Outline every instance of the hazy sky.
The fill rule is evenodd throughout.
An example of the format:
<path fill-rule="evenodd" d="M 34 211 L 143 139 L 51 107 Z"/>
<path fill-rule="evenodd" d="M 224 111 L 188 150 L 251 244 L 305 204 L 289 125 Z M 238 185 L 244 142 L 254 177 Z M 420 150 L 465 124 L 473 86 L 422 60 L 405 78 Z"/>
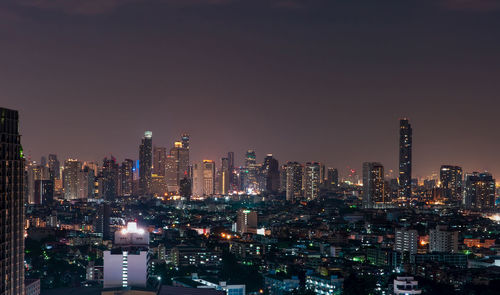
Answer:
<path fill-rule="evenodd" d="M 320 161 L 345 171 L 347 166 L 360 169 L 362 161 L 380 161 L 389 169 L 396 169 L 398 157 L 398 118 L 408 116 L 414 128 L 414 175 L 423 177 L 438 169 L 441 164 L 461 165 L 467 170 L 490 170 L 500 179 L 500 137 L 497 133 L 500 125 L 500 0 L 376 0 L 1 0 L 0 5 L 0 106 L 19 109 L 21 117 L 22 142 L 26 153 L 37 159 L 49 153 L 86 160 L 100 160 L 111 153 L 119 159 L 138 157 L 138 146 L 144 130 L 153 130 L 154 145 L 169 146 L 185 131 L 191 133 L 192 159 L 219 159 L 228 151 L 233 151 L 240 162 L 246 149 L 255 148 L 259 162 L 268 153 L 272 153 L 281 161 Z"/>

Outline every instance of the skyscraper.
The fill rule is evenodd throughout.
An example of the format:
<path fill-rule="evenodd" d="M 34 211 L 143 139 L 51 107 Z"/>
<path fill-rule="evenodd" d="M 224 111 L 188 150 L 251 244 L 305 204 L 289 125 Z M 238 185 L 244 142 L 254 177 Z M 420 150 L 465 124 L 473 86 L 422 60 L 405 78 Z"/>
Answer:
<path fill-rule="evenodd" d="M 0 204 L 0 295 L 13 295 L 24 294 L 24 204 L 23 189 L 24 159 L 18 127 L 19 121 L 18 111 L 0 108 L 0 151 L 0 196 L 2 201 Z"/>
<path fill-rule="evenodd" d="M 176 174 L 177 172 L 176 180 L 177 188 L 180 184 L 180 180 L 187 176 L 189 178 L 189 140 L 186 142 L 182 141 L 178 141 L 174 143 L 174 147 L 170 148 L 170 155 L 174 157 L 176 165 Z"/>
<path fill-rule="evenodd" d="M 268 193 L 276 193 L 279 191 L 280 183 L 280 179 L 279 164 L 277 159 L 273 158 L 273 154 L 269 154 L 264 158 L 263 168 L 263 172 L 265 180 L 265 191 Z"/>
<path fill-rule="evenodd" d="M 495 180 L 490 173 L 483 173 L 473 172 L 465 175 L 465 183 L 464 200 L 464 204 L 466 208 L 477 209 L 486 209 L 495 207 Z"/>
<path fill-rule="evenodd" d="M 326 185 L 329 190 L 332 190 L 337 188 L 339 184 L 338 175 L 338 170 L 335 168 L 328 168 L 327 173 L 327 178 Z"/>
<path fill-rule="evenodd" d="M 118 186 L 119 166 L 115 159 L 112 155 L 110 159 L 106 158 L 103 160 L 102 175 L 102 192 L 104 200 L 114 200 L 118 193 Z"/>
<path fill-rule="evenodd" d="M 412 189 L 411 183 L 412 175 L 412 129 L 411 125 L 408 120 L 405 118 L 400 120 L 400 131 L 399 154 L 399 195 L 402 200 L 407 200 L 411 197 Z"/>
<path fill-rule="evenodd" d="M 53 154 L 49 154 L 48 159 L 48 164 L 50 176 L 52 180 L 56 179 L 60 179 L 60 164 L 57 158 L 57 155 Z"/>
<path fill-rule="evenodd" d="M 445 189 L 445 194 L 449 202 L 456 205 L 461 203 L 462 197 L 462 168 L 457 166 L 443 165 L 440 169 L 440 176 L 441 188 Z"/>
<path fill-rule="evenodd" d="M 229 159 L 227 158 L 222 158 L 221 161 L 220 179 L 219 183 L 220 187 L 220 193 L 223 195 L 227 195 L 229 192 L 229 187 L 230 189 L 229 182 L 230 176 L 229 163 Z"/>
<path fill-rule="evenodd" d="M 83 188 L 81 182 L 82 178 L 81 175 L 82 167 L 82 163 L 75 159 L 66 159 L 64 166 L 63 178 L 64 194 L 64 198 L 67 200 L 72 200 L 81 198 L 83 194 Z"/>
<path fill-rule="evenodd" d="M 152 173 L 157 175 L 160 176 L 165 176 L 167 149 L 164 147 L 157 147 L 155 146 L 153 150 L 153 164 Z"/>
<path fill-rule="evenodd" d="M 286 182 L 286 201 L 294 201 L 298 198 L 302 196 L 302 176 L 303 168 L 301 164 L 297 162 L 288 162 L 286 168 L 286 176 L 287 174 Z"/>
<path fill-rule="evenodd" d="M 119 195 L 124 196 L 128 196 L 132 195 L 133 191 L 133 172 L 134 164 L 133 160 L 129 159 L 125 159 L 122 163 L 120 167 L 119 180 Z"/>
<path fill-rule="evenodd" d="M 258 220 L 257 212 L 246 209 L 240 209 L 237 214 L 237 231 L 241 234 L 248 233 L 252 233 L 256 234 L 257 232 Z"/>
<path fill-rule="evenodd" d="M 377 162 L 364 162 L 363 165 L 363 208 L 373 208 L 375 203 L 381 203 L 385 201 L 385 192 L 384 169 L 383 165 Z"/>
<path fill-rule="evenodd" d="M 312 200 L 318 198 L 319 194 L 319 188 L 321 180 L 321 164 L 316 162 L 306 162 L 304 170 L 304 195 L 307 200 Z"/>
<path fill-rule="evenodd" d="M 143 138 L 140 146 L 139 157 L 139 189 L 142 194 L 148 194 L 150 191 L 152 175 L 152 131 L 146 131 Z"/>
<path fill-rule="evenodd" d="M 204 160 L 203 163 L 203 194 L 206 196 L 210 196 L 214 195 L 215 191 L 215 162 L 211 160 Z"/>

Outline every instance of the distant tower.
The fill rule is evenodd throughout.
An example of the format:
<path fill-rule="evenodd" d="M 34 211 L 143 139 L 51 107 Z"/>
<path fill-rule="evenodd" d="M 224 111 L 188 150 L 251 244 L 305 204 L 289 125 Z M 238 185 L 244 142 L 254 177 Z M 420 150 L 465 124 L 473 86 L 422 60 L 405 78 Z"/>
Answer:
<path fill-rule="evenodd" d="M 0 273 L 2 277 L 0 280 L 0 294 L 7 295 L 24 294 L 24 221 L 25 223 L 23 189 L 24 159 L 18 127 L 19 123 L 19 116 L 17 111 L 0 108 L 0 178 L 0 196 L 1 200 L 0 213 Z"/>
<path fill-rule="evenodd" d="M 385 193 L 384 169 L 383 165 L 377 162 L 364 162 L 363 165 L 363 208 L 373 208 L 375 203 L 382 203 L 386 200 L 384 199 Z"/>
<path fill-rule="evenodd" d="M 75 159 L 69 159 L 65 161 L 63 176 L 64 192 L 64 199 L 69 200 L 79 199 L 81 196 L 81 192 L 82 188 L 81 179 L 82 163 Z"/>
<path fill-rule="evenodd" d="M 411 196 L 412 162 L 412 129 L 411 125 L 408 120 L 405 118 L 400 120 L 400 133 L 399 156 L 399 195 L 401 199 L 405 200 L 409 200 Z"/>
<path fill-rule="evenodd" d="M 263 171 L 265 179 L 265 189 L 267 193 L 276 193 L 279 191 L 280 183 L 280 178 L 279 165 L 278 160 L 274 158 L 272 154 L 269 154 L 264 158 Z"/>
<path fill-rule="evenodd" d="M 147 194 L 150 192 L 152 176 L 152 131 L 146 131 L 143 138 L 140 146 L 139 157 L 139 187 L 142 194 Z"/>
<path fill-rule="evenodd" d="M 258 222 L 258 218 L 257 213 L 258 212 L 245 209 L 240 209 L 237 214 L 237 231 L 241 234 L 247 233 L 251 233 L 256 234 L 257 232 Z"/>
<path fill-rule="evenodd" d="M 122 163 L 120 167 L 119 180 L 119 194 L 122 196 L 128 196 L 132 195 L 133 191 L 133 181 L 134 183 L 133 175 L 134 161 L 130 159 L 125 159 Z"/>
<path fill-rule="evenodd" d="M 462 199 L 462 176 L 463 178 L 462 168 L 457 166 L 443 165 L 440 169 L 440 178 L 441 188 L 445 189 L 446 196 L 449 202 L 455 205 L 460 204 Z"/>
<path fill-rule="evenodd" d="M 49 169 L 50 177 L 51 180 L 58 179 L 60 179 L 60 163 L 57 158 L 57 155 L 53 154 L 49 154 L 48 159 L 48 165 Z"/>
<path fill-rule="evenodd" d="M 229 192 L 230 171 L 229 166 L 229 159 L 227 158 L 222 158 L 221 160 L 220 181 L 219 180 L 220 188 L 220 193 L 223 195 L 227 195 Z"/>
<path fill-rule="evenodd" d="M 327 184 L 326 184 L 328 189 L 331 190 L 338 188 L 339 183 L 338 176 L 338 170 L 335 168 L 328 168 L 327 173 Z"/>
<path fill-rule="evenodd" d="M 153 150 L 153 164 L 152 173 L 157 175 L 160 176 L 165 176 L 167 151 L 168 150 L 164 147 L 154 147 Z"/>
<path fill-rule="evenodd" d="M 118 193 L 118 182 L 119 166 L 116 162 L 116 160 L 112 155 L 110 158 L 106 158 L 103 160 L 102 177 L 102 192 L 104 200 L 114 200 Z"/>
<path fill-rule="evenodd" d="M 319 197 L 319 188 L 321 180 L 320 172 L 321 166 L 318 162 L 309 162 L 305 164 L 304 173 L 304 181 L 305 179 L 304 188 L 304 195 L 307 200 L 313 200 Z"/>
<path fill-rule="evenodd" d="M 297 162 L 288 162 L 286 166 L 286 176 L 287 174 L 286 182 L 286 201 L 294 201 L 298 198 L 302 196 L 302 182 L 303 168 L 301 164 Z"/>

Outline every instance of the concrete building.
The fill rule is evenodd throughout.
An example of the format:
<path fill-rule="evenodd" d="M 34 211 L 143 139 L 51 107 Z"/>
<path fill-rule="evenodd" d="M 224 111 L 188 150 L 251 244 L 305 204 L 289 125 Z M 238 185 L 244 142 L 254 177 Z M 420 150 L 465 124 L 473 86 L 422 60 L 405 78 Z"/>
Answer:
<path fill-rule="evenodd" d="M 458 231 L 450 231 L 446 225 L 439 225 L 434 229 L 429 230 L 429 252 L 458 253 Z"/>
<path fill-rule="evenodd" d="M 402 228 L 398 228 L 400 229 L 396 229 L 395 235 L 395 239 L 394 250 L 401 253 L 407 252 L 410 254 L 417 254 L 418 240 L 418 234 L 417 230 Z"/>
<path fill-rule="evenodd" d="M 150 256 L 149 251 L 149 232 L 137 227 L 137 223 L 133 222 L 128 222 L 127 227 L 115 232 L 115 237 L 112 251 L 104 251 L 104 288 L 131 287 L 146 287 L 148 278 L 148 268 Z"/>

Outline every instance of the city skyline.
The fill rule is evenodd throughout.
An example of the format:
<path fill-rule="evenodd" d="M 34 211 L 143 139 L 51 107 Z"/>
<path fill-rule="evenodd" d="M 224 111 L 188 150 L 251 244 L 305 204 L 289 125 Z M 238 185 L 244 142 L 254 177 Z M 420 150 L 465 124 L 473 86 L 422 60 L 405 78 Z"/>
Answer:
<path fill-rule="evenodd" d="M 254 148 L 260 161 L 268 153 L 272 153 L 281 161 L 320 161 L 345 171 L 348 165 L 360 171 L 364 161 L 379 161 L 388 169 L 398 170 L 397 119 L 408 116 L 414 128 L 413 176 L 425 177 L 444 164 L 462 166 L 466 171 L 479 170 L 500 174 L 500 159 L 494 156 L 500 147 L 500 139 L 490 131 L 500 127 L 495 111 L 499 106 L 498 94 L 500 90 L 495 78 L 500 76 L 499 41 L 500 13 L 495 1 L 413 1 L 403 4 L 398 1 L 362 1 L 355 4 L 342 1 L 215 1 L 208 0 L 181 1 L 86 1 L 87 7 L 79 1 L 7 1 L 0 3 L 0 33 L 5 44 L 0 50 L 0 82 L 2 106 L 20 111 L 23 142 L 27 154 L 38 160 L 42 154 L 57 153 L 61 158 L 72 157 L 100 160 L 111 153 L 120 159 L 136 157 L 136 146 L 145 130 L 153 130 L 158 145 L 169 146 L 181 132 L 189 132 L 192 136 L 194 161 L 206 158 L 218 160 L 228 151 L 236 152 L 236 163 L 241 163 L 245 150 Z"/>

